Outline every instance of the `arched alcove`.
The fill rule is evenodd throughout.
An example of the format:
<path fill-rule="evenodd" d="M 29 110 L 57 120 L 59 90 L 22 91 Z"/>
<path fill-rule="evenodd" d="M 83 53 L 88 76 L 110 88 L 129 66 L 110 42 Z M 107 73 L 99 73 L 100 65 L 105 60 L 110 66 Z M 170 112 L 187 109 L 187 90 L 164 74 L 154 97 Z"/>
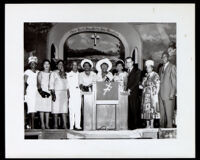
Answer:
<path fill-rule="evenodd" d="M 125 53 L 129 53 L 129 50 L 128 43 L 124 37 L 119 33 L 111 29 L 99 27 L 94 27 L 96 28 L 90 27 L 80 27 L 69 31 L 63 35 L 62 39 L 60 40 L 59 47 L 59 55 L 62 60 L 64 57 L 64 44 L 67 39 L 72 36 L 76 34 L 84 33 L 89 32 L 98 33 L 102 33 L 110 35 L 114 37 L 115 37 L 120 40 L 120 41 L 123 45 L 125 50 Z"/>
<path fill-rule="evenodd" d="M 64 59 L 67 63 L 67 68 L 69 68 L 70 64 L 73 61 L 77 61 L 79 65 L 81 61 L 81 60 L 85 58 L 92 60 L 94 64 L 95 65 L 97 61 L 103 58 L 109 58 L 110 60 L 113 64 L 114 67 L 116 62 L 119 59 L 125 59 L 125 49 L 123 43 L 116 37 L 110 34 L 99 32 L 82 32 L 80 33 L 74 34 L 67 38 L 64 44 Z M 97 37 L 96 38 L 96 39 L 93 38 Z"/>

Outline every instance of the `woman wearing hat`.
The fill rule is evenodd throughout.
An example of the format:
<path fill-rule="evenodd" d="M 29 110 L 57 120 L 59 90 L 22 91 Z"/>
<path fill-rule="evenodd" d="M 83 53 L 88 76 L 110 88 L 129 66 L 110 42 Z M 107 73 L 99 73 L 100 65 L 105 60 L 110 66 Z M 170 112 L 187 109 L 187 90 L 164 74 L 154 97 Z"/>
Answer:
<path fill-rule="evenodd" d="M 153 70 L 154 65 L 154 61 L 150 60 L 148 60 L 145 62 L 146 70 L 147 72 L 145 77 L 143 78 L 142 85 L 138 86 L 142 89 L 143 89 L 142 100 L 142 109 L 141 118 L 146 120 L 147 122 L 147 128 L 153 128 L 154 123 L 154 119 L 160 119 L 159 107 L 158 102 L 158 95 L 160 87 L 160 80 L 159 75 L 155 72 Z"/>
<path fill-rule="evenodd" d="M 36 112 L 36 102 L 38 94 L 37 85 L 37 76 L 39 71 L 37 70 L 36 69 L 36 68 L 38 61 L 37 57 L 33 56 L 31 56 L 28 58 L 28 62 L 30 69 L 27 69 L 24 74 L 25 92 L 24 91 L 25 96 L 25 100 L 27 104 L 28 110 L 28 114 L 31 114 L 31 118 L 30 125 L 33 130 L 34 126 L 34 117 Z"/>
<path fill-rule="evenodd" d="M 111 72 L 109 72 L 112 68 L 112 64 L 109 59 L 105 58 L 106 59 L 99 60 L 96 65 L 96 68 L 98 72 L 97 75 L 97 81 L 102 81 L 109 82 L 113 80 L 113 76 Z"/>
<path fill-rule="evenodd" d="M 69 92 L 69 88 L 68 83 L 67 74 L 64 69 L 64 62 L 63 60 L 59 60 L 57 63 L 57 70 L 53 71 L 50 76 L 50 85 L 49 89 L 51 90 L 52 100 L 53 101 L 52 108 L 52 114 L 54 114 L 54 128 L 56 129 L 58 128 L 57 123 L 57 118 L 58 114 L 62 114 L 63 124 L 63 128 L 66 129 L 67 127 L 67 115 L 66 115 L 68 112 L 68 100 L 70 96 Z"/>
<path fill-rule="evenodd" d="M 85 59 L 81 61 L 81 67 L 85 70 L 79 74 L 79 85 L 81 90 L 87 92 L 92 91 L 92 86 L 93 82 L 97 81 L 96 80 L 96 73 L 92 71 L 91 70 L 92 66 L 93 68 L 93 63 L 92 61 L 88 59 Z"/>
<path fill-rule="evenodd" d="M 118 60 L 116 63 L 116 67 L 117 73 L 114 74 L 114 80 L 115 82 L 119 82 L 119 85 L 120 91 L 125 91 L 126 88 L 127 78 L 128 75 L 127 72 L 124 71 L 124 61 L 122 60 Z"/>

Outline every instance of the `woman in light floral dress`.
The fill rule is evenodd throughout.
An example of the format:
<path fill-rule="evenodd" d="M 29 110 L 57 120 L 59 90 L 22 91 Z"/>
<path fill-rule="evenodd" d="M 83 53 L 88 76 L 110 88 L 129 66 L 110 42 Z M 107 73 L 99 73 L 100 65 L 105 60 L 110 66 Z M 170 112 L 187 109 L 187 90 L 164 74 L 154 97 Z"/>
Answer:
<path fill-rule="evenodd" d="M 154 119 L 160 119 L 159 106 L 158 99 L 158 95 L 160 87 L 160 80 L 159 75 L 155 72 L 153 71 L 154 61 L 150 60 L 147 60 L 145 63 L 146 68 L 147 72 L 146 76 L 143 78 L 142 85 L 138 86 L 142 89 L 143 89 L 142 100 L 142 109 L 141 118 L 146 120 L 147 124 L 146 128 L 154 128 Z"/>

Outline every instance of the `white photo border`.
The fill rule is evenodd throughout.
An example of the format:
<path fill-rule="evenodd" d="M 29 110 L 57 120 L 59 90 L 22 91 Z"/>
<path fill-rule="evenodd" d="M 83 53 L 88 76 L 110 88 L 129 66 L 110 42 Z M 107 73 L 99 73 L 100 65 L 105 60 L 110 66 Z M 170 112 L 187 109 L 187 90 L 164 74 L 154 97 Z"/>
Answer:
<path fill-rule="evenodd" d="M 94 157 L 99 158 L 150 158 L 154 157 L 165 158 L 175 157 L 176 158 L 188 158 L 195 157 L 195 5 L 193 4 L 6 4 L 5 7 L 5 128 L 6 158 L 90 158 Z M 177 139 L 169 139 L 147 140 L 148 139 L 118 140 L 24 140 L 24 118 L 23 91 L 24 53 L 24 41 L 23 37 L 24 33 L 24 22 L 112 22 L 122 22 L 169 23 L 176 23 L 177 29 L 177 97 Z"/>

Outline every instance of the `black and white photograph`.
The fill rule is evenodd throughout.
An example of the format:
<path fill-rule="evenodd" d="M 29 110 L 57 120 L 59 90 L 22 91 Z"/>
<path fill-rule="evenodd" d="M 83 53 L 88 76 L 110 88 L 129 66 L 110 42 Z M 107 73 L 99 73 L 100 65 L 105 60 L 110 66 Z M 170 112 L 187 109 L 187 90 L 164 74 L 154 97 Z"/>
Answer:
<path fill-rule="evenodd" d="M 6 23 L 7 27 L 6 37 L 6 64 L 15 60 L 14 64 L 7 67 L 7 90 L 13 86 L 16 91 L 9 94 L 13 99 L 7 99 L 6 117 L 6 138 L 10 157 L 33 157 L 56 158 L 73 157 L 79 158 L 100 157 L 122 157 L 132 158 L 141 157 L 145 158 L 160 157 L 184 157 L 183 151 L 194 143 L 194 109 L 194 88 L 193 84 L 195 59 L 194 52 L 194 22 L 183 13 L 183 6 L 145 5 L 120 6 L 120 4 L 100 5 L 90 4 L 86 5 L 65 4 L 49 5 L 49 13 L 44 4 L 20 5 L 6 5 L 8 19 Z M 11 10 L 17 11 L 21 7 L 24 11 L 19 11 L 19 21 L 13 20 L 14 16 Z M 15 31 L 19 41 L 12 40 L 12 29 L 16 25 Z M 7 42 L 15 43 L 16 58 L 10 52 L 14 51 Z M 193 16 L 194 5 L 189 4 L 187 13 Z M 194 153 L 193 145 L 184 156 L 189 157 Z M 26 150 L 18 152 L 14 148 L 21 144 Z M 14 130 L 17 138 L 12 146 L 12 130 Z M 174 151 L 175 146 L 180 146 L 179 152 Z M 117 9 L 121 9 L 125 13 L 117 13 Z M 184 21 L 180 18 L 181 14 L 186 17 Z M 11 70 L 16 76 L 11 79 Z M 151 14 L 155 15 L 150 19 L 146 19 Z M 133 19 L 129 14 L 133 12 Z M 105 12 L 100 12 L 103 7 Z M 189 45 L 181 45 L 182 42 Z"/>
<path fill-rule="evenodd" d="M 176 23 L 36 23 L 26 22 L 24 26 L 24 93 L 25 97 L 24 106 L 25 111 L 24 115 L 25 139 L 68 139 L 81 138 L 85 139 L 92 138 L 158 138 L 176 138 L 176 113 L 177 109 L 176 100 Z"/>

